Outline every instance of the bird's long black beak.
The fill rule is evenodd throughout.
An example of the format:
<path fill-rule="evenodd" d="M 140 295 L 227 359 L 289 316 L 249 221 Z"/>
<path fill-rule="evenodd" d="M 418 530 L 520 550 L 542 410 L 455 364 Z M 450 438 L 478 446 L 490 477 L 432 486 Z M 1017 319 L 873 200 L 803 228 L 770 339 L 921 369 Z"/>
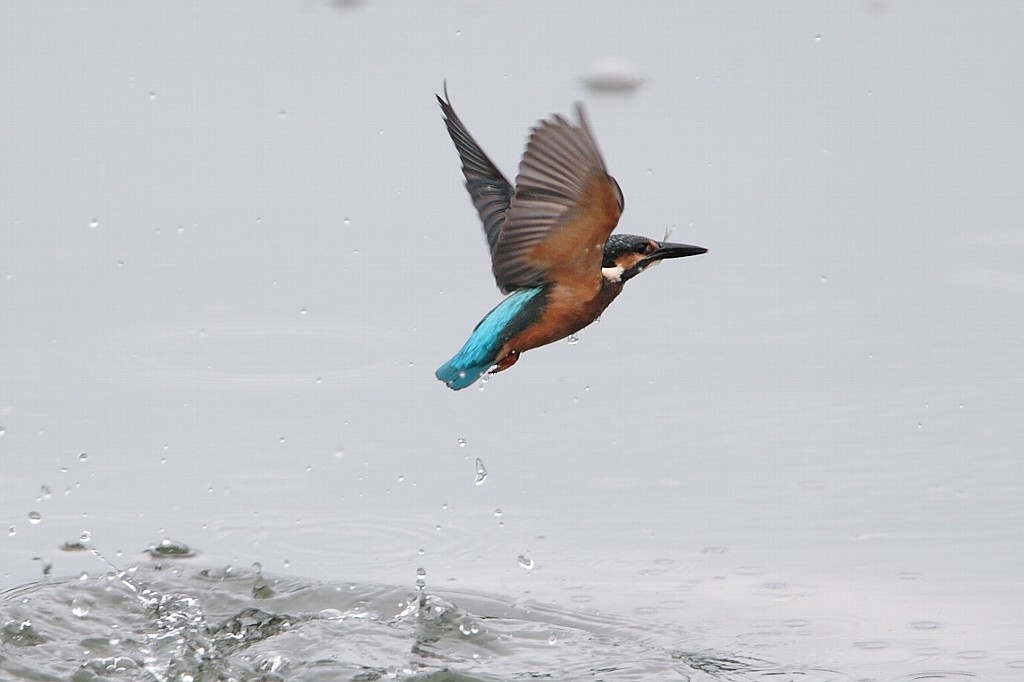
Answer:
<path fill-rule="evenodd" d="M 678 258 L 706 253 L 709 250 L 703 247 L 685 244 L 662 242 L 658 248 L 646 256 L 642 261 L 649 263 L 660 260 Z"/>

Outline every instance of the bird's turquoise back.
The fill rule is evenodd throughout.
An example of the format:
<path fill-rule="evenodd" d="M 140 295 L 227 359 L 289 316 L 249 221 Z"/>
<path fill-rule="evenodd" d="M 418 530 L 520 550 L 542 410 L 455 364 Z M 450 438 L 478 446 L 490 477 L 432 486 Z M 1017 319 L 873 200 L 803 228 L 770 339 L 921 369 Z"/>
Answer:
<path fill-rule="evenodd" d="M 471 385 L 494 364 L 499 360 L 497 356 L 503 345 L 534 316 L 529 314 L 531 308 L 530 304 L 545 288 L 537 287 L 513 292 L 493 309 L 478 323 L 470 337 L 458 353 L 435 372 L 436 377 L 454 390 L 460 390 Z"/>

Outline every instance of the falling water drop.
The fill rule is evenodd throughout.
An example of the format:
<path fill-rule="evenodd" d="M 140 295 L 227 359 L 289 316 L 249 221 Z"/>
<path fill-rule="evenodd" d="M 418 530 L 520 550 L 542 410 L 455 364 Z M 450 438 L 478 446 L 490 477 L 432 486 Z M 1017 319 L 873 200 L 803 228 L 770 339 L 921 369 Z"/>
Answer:
<path fill-rule="evenodd" d="M 94 218 L 92 218 L 89 222 L 89 226 L 91 229 L 95 229 L 98 227 L 99 223 L 98 219 Z"/>
<path fill-rule="evenodd" d="M 568 342 L 570 345 L 574 345 L 578 343 L 579 342 L 579 338 L 575 334 L 571 334 L 568 338 Z"/>
<path fill-rule="evenodd" d="M 517 558 L 518 565 L 525 570 L 529 571 L 533 569 L 535 564 L 532 559 L 520 554 Z"/>
<path fill-rule="evenodd" d="M 474 482 L 476 486 L 482 485 L 487 478 L 488 474 L 481 459 L 477 458 L 475 462 L 476 473 Z"/>
<path fill-rule="evenodd" d="M 457 445 L 460 447 L 464 447 L 467 445 L 467 441 L 463 438 L 459 438 L 457 441 Z"/>
<path fill-rule="evenodd" d="M 29 522 L 34 525 L 39 524 L 42 518 L 41 514 L 37 511 L 31 511 L 28 515 Z"/>
<path fill-rule="evenodd" d="M 416 572 L 416 580 L 415 582 L 417 591 L 422 592 L 425 586 L 425 581 L 427 573 L 425 569 L 421 567 L 419 567 Z"/>

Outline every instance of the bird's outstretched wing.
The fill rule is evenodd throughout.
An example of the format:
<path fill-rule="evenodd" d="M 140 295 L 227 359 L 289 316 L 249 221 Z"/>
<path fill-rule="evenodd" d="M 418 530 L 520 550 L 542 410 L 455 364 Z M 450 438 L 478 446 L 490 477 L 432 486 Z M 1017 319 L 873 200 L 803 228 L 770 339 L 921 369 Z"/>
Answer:
<path fill-rule="evenodd" d="M 453 109 L 445 85 L 444 98 L 437 97 L 445 118 L 446 126 L 462 161 L 462 168 L 466 181 L 466 187 L 483 224 L 492 259 L 513 194 L 512 186 L 472 137 Z"/>
<path fill-rule="evenodd" d="M 623 208 L 623 197 L 618 184 L 607 172 L 601 155 L 590 131 L 581 105 L 576 105 L 580 122 L 577 126 L 559 115 L 543 121 L 532 131 L 520 167 L 513 196 L 492 255 L 492 268 L 499 288 L 506 292 L 556 281 L 600 284 L 603 247 L 617 223 Z"/>

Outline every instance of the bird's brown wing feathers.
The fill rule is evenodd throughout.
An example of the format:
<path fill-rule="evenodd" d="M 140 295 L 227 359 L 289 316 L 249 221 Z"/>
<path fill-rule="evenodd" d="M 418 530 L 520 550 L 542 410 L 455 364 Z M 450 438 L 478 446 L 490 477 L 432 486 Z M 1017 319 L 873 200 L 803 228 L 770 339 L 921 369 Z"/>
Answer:
<path fill-rule="evenodd" d="M 577 105 L 580 125 L 575 125 L 558 115 L 542 122 L 534 129 L 528 142 L 516 181 L 515 191 L 492 255 L 492 267 L 498 286 L 505 292 L 555 281 L 574 284 L 599 286 L 604 244 L 617 223 L 622 211 L 623 201 L 618 185 L 607 173 L 605 165 L 585 119 L 582 107 Z"/>
<path fill-rule="evenodd" d="M 456 114 L 450 102 L 445 85 L 444 99 L 438 96 L 438 101 L 442 109 L 448 131 L 460 156 L 466 187 L 483 224 L 491 254 L 493 258 L 497 244 L 513 194 L 513 187 L 479 146 Z"/>

